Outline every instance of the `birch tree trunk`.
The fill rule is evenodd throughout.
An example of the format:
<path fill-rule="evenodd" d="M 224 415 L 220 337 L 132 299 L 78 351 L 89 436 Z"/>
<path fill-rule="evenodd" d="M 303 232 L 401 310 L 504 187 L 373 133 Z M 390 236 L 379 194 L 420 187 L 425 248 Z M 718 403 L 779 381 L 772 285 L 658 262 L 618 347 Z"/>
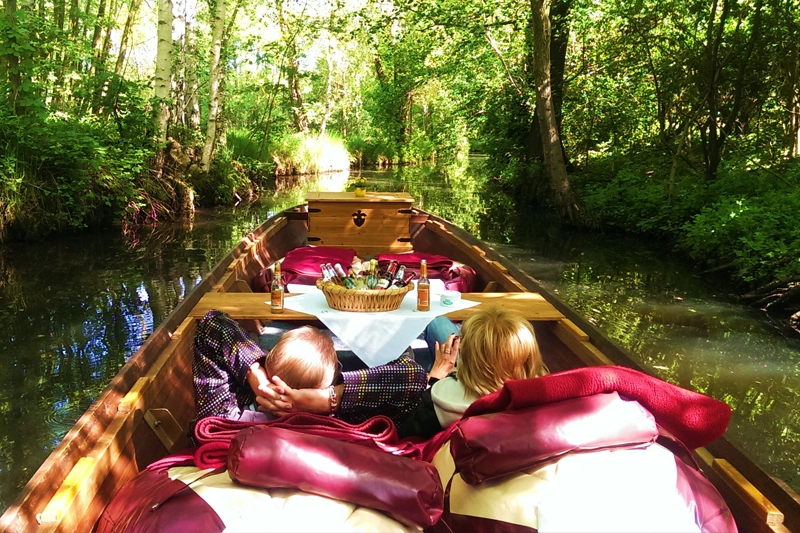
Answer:
<path fill-rule="evenodd" d="M 223 35 L 225 27 L 225 0 L 217 0 L 213 23 L 213 32 L 210 59 L 209 88 L 209 106 L 205 144 L 204 144 L 201 161 L 201 169 L 204 173 L 209 171 L 217 135 L 219 111 L 220 107 L 220 97 L 219 93 L 221 77 L 220 61 Z"/>
<path fill-rule="evenodd" d="M 573 222 L 577 217 L 577 208 L 568 177 L 562 151 L 559 131 L 553 103 L 550 69 L 550 44 L 551 32 L 549 16 L 549 0 L 531 0 L 532 21 L 534 48 L 534 73 L 536 85 L 536 105 L 542 141 L 544 162 L 554 203 L 562 218 Z"/>
<path fill-rule="evenodd" d="M 186 34 L 185 39 L 186 55 L 185 68 L 186 98 L 187 125 L 194 131 L 199 131 L 201 115 L 198 96 L 199 88 L 199 84 L 197 74 L 197 33 L 196 24 L 197 4 L 197 0 L 186 0 Z"/>
<path fill-rule="evenodd" d="M 157 52 L 155 74 L 155 96 L 158 108 L 156 115 L 156 141 L 161 144 L 166 143 L 167 129 L 170 116 L 170 112 L 168 104 L 170 95 L 170 85 L 172 65 L 172 51 L 173 47 L 172 34 L 173 13 L 171 0 L 158 0 Z"/>

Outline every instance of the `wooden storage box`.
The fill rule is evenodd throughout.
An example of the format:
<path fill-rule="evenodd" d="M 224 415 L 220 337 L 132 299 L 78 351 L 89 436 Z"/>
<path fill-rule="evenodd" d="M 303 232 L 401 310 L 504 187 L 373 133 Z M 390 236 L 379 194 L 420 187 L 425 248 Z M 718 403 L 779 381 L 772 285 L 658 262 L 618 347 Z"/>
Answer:
<path fill-rule="evenodd" d="M 389 193 L 367 192 L 364 197 L 356 197 L 353 192 L 336 193 L 322 192 L 309 192 L 307 197 L 308 209 L 309 236 L 308 240 L 310 245 L 321 245 L 355 249 L 359 257 L 375 256 L 380 253 L 400 253 L 410 251 L 409 227 L 411 211 L 414 201 L 408 193 Z"/>

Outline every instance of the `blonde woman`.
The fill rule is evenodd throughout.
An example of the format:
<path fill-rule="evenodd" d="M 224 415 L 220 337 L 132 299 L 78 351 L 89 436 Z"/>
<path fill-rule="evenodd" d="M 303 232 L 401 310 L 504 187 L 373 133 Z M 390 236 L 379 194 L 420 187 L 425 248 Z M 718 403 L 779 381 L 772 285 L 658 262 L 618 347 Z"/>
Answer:
<path fill-rule="evenodd" d="M 482 396 L 499 390 L 507 379 L 524 379 L 546 375 L 548 370 L 542 359 L 533 328 L 525 318 L 511 311 L 496 306 L 477 311 L 462 324 L 460 343 L 451 337 L 446 342 L 436 345 L 436 361 L 450 358 L 458 361 L 455 372 L 443 379 L 438 380 L 423 396 L 421 403 L 414 414 L 400 430 L 403 436 L 416 435 L 427 438 L 457 421 L 474 401 Z"/>

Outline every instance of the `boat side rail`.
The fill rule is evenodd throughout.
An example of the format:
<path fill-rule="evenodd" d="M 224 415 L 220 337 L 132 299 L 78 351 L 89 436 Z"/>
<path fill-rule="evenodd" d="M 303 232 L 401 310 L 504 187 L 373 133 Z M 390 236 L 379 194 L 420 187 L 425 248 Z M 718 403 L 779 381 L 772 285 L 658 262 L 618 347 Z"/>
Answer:
<path fill-rule="evenodd" d="M 250 280 L 279 257 L 274 257 L 274 252 L 269 249 L 268 244 L 272 238 L 289 225 L 288 219 L 284 216 L 279 216 L 272 219 L 269 225 L 256 235 L 252 233 L 242 240 L 245 248 L 241 254 L 226 267 L 225 272 L 214 286 L 214 290 L 225 292 L 238 290 L 237 285 L 241 288 L 240 283 L 246 283 L 250 287 Z"/>
<path fill-rule="evenodd" d="M 75 532 L 89 532 L 116 491 L 146 465 L 141 463 L 157 459 L 184 447 L 189 443 L 186 438 L 187 422 L 193 415 L 193 402 L 185 397 L 185 390 L 191 392 L 191 387 L 174 387 L 174 380 L 185 378 L 191 371 L 191 348 L 197 321 L 187 317 L 173 336 L 168 346 L 146 374 L 142 376 L 116 406 L 117 413 L 90 451 L 78 460 L 43 510 L 37 515 L 38 533 Z M 160 443 L 161 453 L 151 452 Z M 149 455 L 142 452 L 151 449 Z"/>
<path fill-rule="evenodd" d="M 488 255 L 486 251 L 480 244 L 469 242 L 470 236 L 464 235 L 454 227 L 450 227 L 443 221 L 430 216 L 423 225 L 423 229 L 431 232 L 453 246 L 453 253 L 445 254 L 470 265 L 476 272 L 481 279 L 495 281 L 499 284 L 501 291 L 506 292 L 526 292 L 527 290 L 520 282 L 513 277 L 507 267 Z M 420 230 L 412 235 L 412 243 L 416 237 L 422 241 L 425 237 Z"/>

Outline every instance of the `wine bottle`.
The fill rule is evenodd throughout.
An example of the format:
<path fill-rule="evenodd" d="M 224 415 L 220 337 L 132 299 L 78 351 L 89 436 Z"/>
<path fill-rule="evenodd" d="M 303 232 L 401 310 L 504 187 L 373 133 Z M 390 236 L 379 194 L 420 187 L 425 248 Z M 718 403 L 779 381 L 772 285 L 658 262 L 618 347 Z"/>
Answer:
<path fill-rule="evenodd" d="M 427 275 L 427 262 L 423 258 L 420 265 L 420 277 L 417 283 L 417 311 L 430 311 L 430 284 Z"/>
<path fill-rule="evenodd" d="M 328 273 L 330 281 L 337 285 L 341 285 L 342 283 L 333 267 L 329 262 L 325 266 L 326 270 Z"/>
<path fill-rule="evenodd" d="M 339 262 L 334 265 L 334 269 L 342 285 L 349 289 L 354 289 L 356 285 L 355 281 L 352 277 L 348 276 Z"/>
<path fill-rule="evenodd" d="M 395 273 L 398 268 L 398 263 L 392 259 L 389 264 L 386 271 L 378 281 L 376 289 L 381 290 L 388 289 L 394 277 Z"/>
<path fill-rule="evenodd" d="M 284 288 L 281 277 L 281 270 L 280 263 L 276 263 L 274 269 L 274 273 L 271 285 L 271 297 L 270 301 L 271 307 L 271 312 L 274 314 L 280 314 L 284 312 Z"/>
<path fill-rule="evenodd" d="M 378 280 L 377 265 L 377 259 L 370 259 L 370 269 L 366 279 L 367 288 L 371 290 L 376 288 Z"/>
<path fill-rule="evenodd" d="M 405 276 L 405 265 L 400 265 L 391 282 L 391 287 L 399 288 L 404 286 L 403 284 L 403 280 Z"/>

